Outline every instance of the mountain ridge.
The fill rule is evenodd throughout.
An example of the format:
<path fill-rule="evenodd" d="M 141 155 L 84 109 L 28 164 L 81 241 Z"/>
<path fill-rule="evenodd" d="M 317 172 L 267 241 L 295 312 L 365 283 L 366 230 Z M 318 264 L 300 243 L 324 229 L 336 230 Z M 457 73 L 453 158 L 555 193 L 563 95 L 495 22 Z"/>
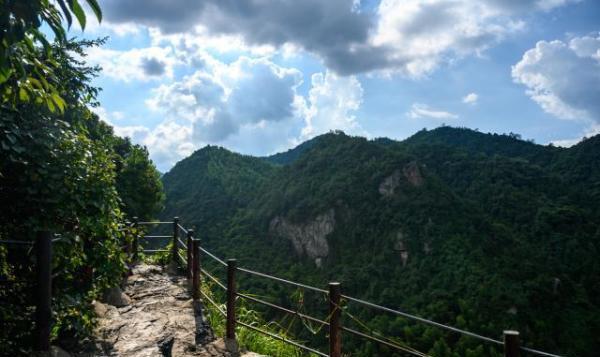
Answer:
<path fill-rule="evenodd" d="M 201 149 L 164 175 L 168 215 L 178 214 L 187 222 L 193 222 L 205 245 L 222 256 L 235 257 L 247 267 L 322 286 L 330 279 L 341 280 L 345 293 L 426 316 L 435 320 L 492 336 L 507 328 L 519 329 L 528 343 L 551 352 L 591 357 L 600 344 L 600 300 L 600 267 L 594 258 L 600 250 L 599 210 L 595 198 L 599 191 L 597 163 L 588 161 L 598 156 L 597 136 L 566 149 L 529 143 L 513 135 L 482 134 L 468 129 L 444 128 L 422 131 L 403 141 L 352 137 L 340 132 L 325 134 L 275 160 L 235 154 L 224 149 Z M 456 340 L 442 333 L 390 317 L 373 317 L 359 313 L 371 327 L 393 334 L 434 355 L 498 355 L 494 351 L 472 341 Z M 388 353 L 350 340 L 349 349 L 358 356 Z M 266 295 L 281 295 L 270 286 L 252 285 Z M 300 338 L 318 343 L 314 336 L 295 330 Z M 170 195 L 176 188 L 186 191 L 187 195 Z M 195 166 L 211 168 L 193 171 Z"/>

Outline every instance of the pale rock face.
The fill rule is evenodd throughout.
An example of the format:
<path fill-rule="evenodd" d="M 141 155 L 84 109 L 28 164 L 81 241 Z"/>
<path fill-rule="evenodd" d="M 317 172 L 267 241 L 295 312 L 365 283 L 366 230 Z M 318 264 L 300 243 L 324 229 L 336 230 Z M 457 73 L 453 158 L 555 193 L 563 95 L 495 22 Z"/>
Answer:
<path fill-rule="evenodd" d="M 414 187 L 419 187 L 423 185 L 424 180 L 422 176 L 421 171 L 418 164 L 414 161 L 407 164 L 400 170 L 396 170 L 389 176 L 384 179 L 380 184 L 378 190 L 380 194 L 386 197 L 393 196 L 395 193 L 403 177 Z"/>
<path fill-rule="evenodd" d="M 283 237 L 292 241 L 296 253 L 300 255 L 305 255 L 314 260 L 316 265 L 320 266 L 322 262 L 321 258 L 326 257 L 329 251 L 328 243 L 326 237 L 333 232 L 335 225 L 335 213 L 333 208 L 319 215 L 314 219 L 301 224 L 296 224 L 289 222 L 285 217 L 277 216 L 270 221 L 269 233 Z"/>
<path fill-rule="evenodd" d="M 315 260 L 315 264 L 317 268 L 321 268 L 322 266 L 322 258 L 316 258 Z"/>
<path fill-rule="evenodd" d="M 394 245 L 394 250 L 399 252 L 402 263 L 402 266 L 405 267 L 407 263 L 409 256 L 409 255 L 408 251 L 404 242 L 404 235 L 400 230 L 396 235 L 396 241 Z"/>
<path fill-rule="evenodd" d="M 381 195 L 388 197 L 394 195 L 395 191 L 399 184 L 401 178 L 401 174 L 399 170 L 395 170 L 392 174 L 384 179 L 381 183 L 378 190 Z"/>
<path fill-rule="evenodd" d="M 431 247 L 429 242 L 424 242 L 423 250 L 425 254 L 429 254 L 431 251 Z"/>
<path fill-rule="evenodd" d="M 405 177 L 412 186 L 418 187 L 422 186 L 423 182 L 424 181 L 418 164 L 414 161 L 404 166 L 403 170 L 402 170 Z"/>

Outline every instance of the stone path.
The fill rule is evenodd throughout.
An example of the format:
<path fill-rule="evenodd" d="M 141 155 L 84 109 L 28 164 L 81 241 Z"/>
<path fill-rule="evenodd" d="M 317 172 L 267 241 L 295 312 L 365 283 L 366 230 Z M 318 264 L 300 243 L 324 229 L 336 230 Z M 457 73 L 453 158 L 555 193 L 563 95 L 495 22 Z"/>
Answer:
<path fill-rule="evenodd" d="M 129 276 L 125 288 L 124 295 L 113 297 L 112 301 L 116 306 L 95 302 L 95 308 L 100 318 L 96 334 L 103 356 L 143 357 L 160 356 L 240 356 L 239 353 L 228 352 L 222 339 L 216 339 L 201 312 L 201 306 L 192 300 L 188 291 L 186 278 L 170 275 L 159 266 L 139 265 L 133 269 L 133 275 Z M 252 353 L 244 353 L 244 357 L 259 356 Z"/>

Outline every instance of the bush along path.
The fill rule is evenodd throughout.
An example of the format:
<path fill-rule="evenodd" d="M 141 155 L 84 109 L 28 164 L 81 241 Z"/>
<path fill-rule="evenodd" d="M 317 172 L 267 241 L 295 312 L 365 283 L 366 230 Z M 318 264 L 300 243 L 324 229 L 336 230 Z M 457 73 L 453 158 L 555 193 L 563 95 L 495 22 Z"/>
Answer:
<path fill-rule="evenodd" d="M 142 264 L 133 268 L 132 273 L 127 279 L 123 293 L 118 287 L 105 293 L 104 303 L 94 302 L 94 308 L 99 318 L 98 325 L 95 333 L 98 347 L 102 350 L 98 355 L 107 356 L 140 357 L 145 356 L 229 356 L 260 357 L 254 353 L 239 353 L 226 346 L 222 339 L 217 339 L 205 319 L 200 302 L 192 299 L 188 290 L 187 278 L 168 273 L 167 269 L 159 266 Z"/>

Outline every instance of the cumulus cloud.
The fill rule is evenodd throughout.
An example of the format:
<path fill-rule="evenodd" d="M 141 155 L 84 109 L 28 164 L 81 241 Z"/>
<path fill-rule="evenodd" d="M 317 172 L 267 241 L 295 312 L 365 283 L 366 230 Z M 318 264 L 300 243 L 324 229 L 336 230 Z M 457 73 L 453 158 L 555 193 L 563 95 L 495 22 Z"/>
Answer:
<path fill-rule="evenodd" d="M 411 107 L 410 111 L 407 112 L 407 116 L 413 119 L 427 118 L 430 119 L 457 119 L 459 116 L 455 114 L 445 111 L 437 109 L 432 108 L 425 104 L 419 103 L 414 103 Z"/>
<path fill-rule="evenodd" d="M 348 133 L 359 135 L 360 134 L 365 135 L 366 133 L 358 123 L 354 113 L 358 110 L 362 103 L 363 97 L 363 89 L 360 83 L 354 76 L 346 77 L 340 77 L 330 72 L 313 74 L 311 80 L 311 88 L 306 102 L 302 97 L 300 105 L 302 114 L 306 124 L 302 131 L 302 138 L 306 139 L 331 130 L 342 130 Z"/>
<path fill-rule="evenodd" d="M 474 105 L 477 103 L 478 99 L 478 94 L 474 93 L 470 93 L 468 94 L 462 98 L 462 102 L 466 104 Z"/>
<path fill-rule="evenodd" d="M 237 42 L 246 46 L 268 50 L 285 47 L 305 50 L 319 56 L 328 68 L 342 75 L 381 70 L 413 76 L 425 76 L 443 63 L 457 57 L 481 53 L 510 34 L 523 29 L 524 24 L 519 17 L 532 11 L 547 11 L 577 0 L 382 0 L 375 10 L 363 9 L 356 0 L 255 1 L 251 0 L 234 1 L 212 0 L 205 1 L 183 0 L 164 1 L 152 0 L 144 2 L 144 6 L 133 0 L 108 0 L 104 5 L 106 20 L 116 24 L 139 24 L 156 29 L 162 34 L 169 36 L 180 34 L 199 37 L 219 48 L 226 48 L 230 42 Z"/>
<path fill-rule="evenodd" d="M 120 135 L 135 136 L 134 142 L 146 145 L 149 149 L 153 160 L 162 171 L 168 169 L 177 161 L 206 144 L 219 144 L 241 152 L 266 155 L 289 148 L 310 137 L 338 129 L 355 134 L 368 134 L 360 127 L 355 114 L 362 104 L 363 88 L 355 76 L 340 77 L 331 72 L 313 74 L 307 96 L 298 94 L 298 88 L 302 83 L 302 73 L 296 69 L 279 66 L 265 58 L 255 59 L 244 57 L 228 64 L 219 61 L 214 58 L 206 57 L 203 69 L 170 84 L 162 84 L 155 89 L 147 104 L 150 109 L 164 116 L 165 120 L 153 129 L 135 126 L 116 126 L 115 131 Z M 104 117 L 111 118 L 112 114 L 102 110 Z M 116 121 L 108 119 L 113 125 Z"/>
<path fill-rule="evenodd" d="M 585 138 L 592 137 L 596 135 L 600 135 L 600 124 L 593 124 L 586 129 L 580 137 L 575 138 L 558 140 L 552 141 L 553 145 L 565 147 L 570 147 L 580 142 Z"/>
<path fill-rule="evenodd" d="M 573 38 L 567 42 L 557 40 L 549 42 L 545 41 L 538 42 L 534 48 L 527 51 L 519 62 L 512 67 L 512 76 L 514 81 L 527 87 L 526 93 L 547 112 L 557 117 L 565 119 L 582 119 L 600 122 L 600 35 Z"/>
<path fill-rule="evenodd" d="M 178 62 L 174 55 L 173 50 L 169 47 L 163 47 L 153 46 L 145 48 L 136 48 L 125 51 L 116 50 L 98 47 L 92 47 L 87 50 L 87 54 L 86 61 L 93 65 L 99 65 L 103 69 L 103 74 L 117 80 L 128 82 L 134 80 L 146 81 L 154 79 L 159 79 L 163 77 L 173 78 L 173 68 Z"/>
<path fill-rule="evenodd" d="M 159 109 L 172 116 L 186 119 L 194 125 L 193 135 L 195 140 L 205 142 L 219 142 L 238 132 L 242 126 L 255 124 L 263 121 L 267 122 L 284 120 L 292 117 L 294 113 L 294 103 L 296 95 L 296 88 L 301 82 L 301 73 L 297 70 L 278 66 L 265 59 L 251 59 L 247 57 L 241 57 L 229 66 L 216 61 L 211 64 L 210 72 L 199 71 L 174 83 L 157 88 L 154 96 L 149 102 L 150 108 Z"/>

